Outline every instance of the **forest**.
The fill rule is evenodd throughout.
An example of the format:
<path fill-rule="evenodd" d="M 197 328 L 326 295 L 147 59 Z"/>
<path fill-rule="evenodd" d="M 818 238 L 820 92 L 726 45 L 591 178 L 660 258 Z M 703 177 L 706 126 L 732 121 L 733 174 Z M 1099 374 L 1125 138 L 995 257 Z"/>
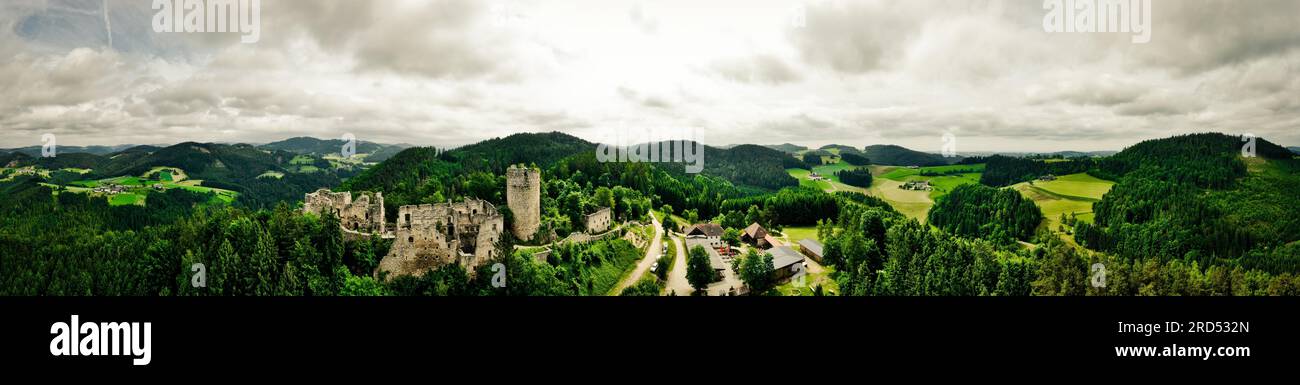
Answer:
<path fill-rule="evenodd" d="M 865 166 L 871 164 L 871 160 L 865 156 L 855 150 L 854 152 L 841 152 L 840 156 L 842 160 L 851 165 L 856 166 Z"/>
<path fill-rule="evenodd" d="M 941 155 L 921 152 L 894 145 L 873 145 L 865 147 L 862 152 L 863 156 L 871 160 L 873 164 L 897 166 L 917 166 L 922 167 L 947 165 L 949 161 Z"/>
<path fill-rule="evenodd" d="M 1300 267 L 1300 222 L 1293 216 L 1300 208 L 1295 192 L 1300 190 L 1300 166 L 1287 150 L 1259 139 L 1256 158 L 1241 158 L 1242 140 L 1238 137 L 1219 134 L 1198 134 L 1143 142 L 1101 161 L 1098 174 L 1120 182 L 1094 208 L 1096 215 L 1095 223 L 1076 223 L 1075 238 L 1082 245 L 1137 261 L 1150 258 L 1160 262 L 1175 260 L 1207 266 L 1218 265 L 1256 268 L 1275 273 L 1297 271 Z"/>
<path fill-rule="evenodd" d="M 1009 244 L 1018 239 L 1029 240 L 1043 219 L 1041 211 L 1033 202 L 1016 191 L 1009 189 L 998 189 L 976 184 L 965 184 L 957 187 L 948 194 L 940 198 L 928 214 L 928 223 L 948 232 L 961 236 L 983 238 L 999 244 Z"/>
<path fill-rule="evenodd" d="M 863 168 L 856 168 L 854 169 L 847 169 L 838 171 L 834 174 L 843 183 L 851 186 L 867 188 L 871 187 L 873 179 L 870 170 Z"/>
<path fill-rule="evenodd" d="M 824 244 L 825 263 L 836 268 L 834 276 L 842 295 L 949 296 L 1086 296 L 1207 296 L 1300 295 L 1300 279 L 1291 273 L 1271 274 L 1265 271 L 1237 266 L 1208 266 L 1193 262 L 1179 261 L 1135 260 L 1079 249 L 1066 243 L 1055 235 L 1045 233 L 1035 236 L 1040 246 L 1030 249 L 1000 247 L 983 239 L 962 238 L 940 230 L 930 228 L 890 210 L 851 202 L 846 196 L 837 195 L 842 203 L 839 218 L 819 222 L 818 233 Z M 1107 269 L 1105 288 L 1090 285 L 1090 267 L 1095 263 L 1103 263 Z"/>
<path fill-rule="evenodd" d="M 1004 187 L 1018 183 L 1031 181 L 1047 175 L 1065 175 L 1086 172 L 1096 167 L 1095 161 L 1090 158 L 1078 158 L 1061 161 L 1048 162 L 1040 160 L 996 155 L 981 159 L 986 165 L 980 180 L 981 184 L 994 187 Z"/>

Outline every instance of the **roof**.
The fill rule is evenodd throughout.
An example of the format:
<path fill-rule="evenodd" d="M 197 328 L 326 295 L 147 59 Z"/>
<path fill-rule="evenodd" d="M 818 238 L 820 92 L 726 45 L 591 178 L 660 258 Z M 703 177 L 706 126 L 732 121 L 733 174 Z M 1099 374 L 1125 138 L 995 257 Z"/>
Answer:
<path fill-rule="evenodd" d="M 816 240 L 810 239 L 803 239 L 798 242 L 798 244 L 808 251 L 813 253 L 818 256 L 823 256 L 823 245 Z"/>
<path fill-rule="evenodd" d="M 744 229 L 744 234 L 749 236 L 752 239 L 762 239 L 767 235 L 767 231 L 763 227 L 757 223 L 753 223 Z"/>
<path fill-rule="evenodd" d="M 698 232 L 699 234 L 712 237 L 720 237 L 723 235 L 724 231 L 721 225 L 713 223 L 704 223 L 691 226 L 685 234 L 690 235 Z"/>
<path fill-rule="evenodd" d="M 717 250 L 710 246 L 710 244 L 707 240 L 696 238 L 687 238 L 685 242 L 688 252 L 696 246 L 699 246 L 705 249 L 708 253 L 711 267 L 716 270 L 722 270 L 728 267 Z"/>
<path fill-rule="evenodd" d="M 768 235 L 765 235 L 764 239 L 770 247 L 777 246 L 783 246 L 785 245 L 770 234 L 766 234 Z"/>
<path fill-rule="evenodd" d="M 778 270 L 804 261 L 805 257 L 794 249 L 788 246 L 780 246 L 767 250 L 772 255 L 774 268 Z"/>

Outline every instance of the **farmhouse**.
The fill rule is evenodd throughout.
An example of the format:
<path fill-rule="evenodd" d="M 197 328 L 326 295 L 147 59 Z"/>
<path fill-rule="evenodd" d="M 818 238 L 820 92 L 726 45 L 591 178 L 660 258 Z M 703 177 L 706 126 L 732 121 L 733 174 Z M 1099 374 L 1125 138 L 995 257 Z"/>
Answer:
<path fill-rule="evenodd" d="M 768 232 L 762 226 L 757 223 L 753 223 L 745 229 L 740 236 L 741 241 L 755 246 L 764 249 L 768 248 L 772 246 L 768 239 Z"/>
<path fill-rule="evenodd" d="M 811 259 L 819 263 L 823 262 L 823 245 L 816 240 L 810 239 L 804 239 L 798 242 L 799 248 L 801 253 Z"/>
<path fill-rule="evenodd" d="M 122 185 L 112 184 L 107 184 L 93 188 L 92 192 L 112 195 L 126 192 L 126 187 Z"/>
<path fill-rule="evenodd" d="M 709 262 L 715 274 L 713 280 L 715 282 L 722 280 L 727 269 L 727 265 L 717 250 L 708 239 L 698 236 L 688 236 L 685 241 L 685 245 L 688 251 L 695 248 L 693 247 L 699 246 L 705 249 L 709 254 Z"/>
<path fill-rule="evenodd" d="M 778 246 L 767 251 L 773 256 L 774 274 L 774 279 L 778 282 L 782 282 L 799 275 L 804 272 L 804 265 L 805 257 L 793 248 L 786 246 Z"/>
<path fill-rule="evenodd" d="M 903 184 L 898 187 L 901 189 L 907 190 L 922 191 L 927 191 L 931 190 L 930 182 L 927 179 L 922 181 L 910 181 Z"/>
<path fill-rule="evenodd" d="M 1057 179 L 1056 175 L 1048 174 L 1040 177 L 1039 178 L 1040 181 L 1054 181 Z"/>
<path fill-rule="evenodd" d="M 694 225 L 687 229 L 685 234 L 688 238 L 695 237 L 699 237 L 707 240 L 710 245 L 710 248 L 722 248 L 724 243 L 721 238 L 724 232 L 723 228 L 719 224 L 711 223 L 703 223 Z"/>

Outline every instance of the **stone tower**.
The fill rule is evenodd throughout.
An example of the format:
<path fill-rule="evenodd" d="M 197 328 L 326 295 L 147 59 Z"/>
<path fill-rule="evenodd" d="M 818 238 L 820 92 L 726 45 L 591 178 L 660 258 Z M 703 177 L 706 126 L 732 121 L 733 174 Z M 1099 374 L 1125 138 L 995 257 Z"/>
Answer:
<path fill-rule="evenodd" d="M 511 166 L 507 171 L 507 204 L 514 217 L 512 232 L 516 238 L 527 241 L 532 239 L 539 227 L 540 207 L 540 174 L 538 170 L 522 166 Z"/>

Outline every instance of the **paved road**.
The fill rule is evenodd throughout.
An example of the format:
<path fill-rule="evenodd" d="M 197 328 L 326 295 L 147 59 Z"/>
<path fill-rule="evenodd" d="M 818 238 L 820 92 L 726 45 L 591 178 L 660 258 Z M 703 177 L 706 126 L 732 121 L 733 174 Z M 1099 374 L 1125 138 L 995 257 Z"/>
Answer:
<path fill-rule="evenodd" d="M 662 246 L 663 229 L 661 224 L 655 216 L 653 212 L 650 213 L 655 231 L 654 237 L 651 241 L 645 255 L 627 279 L 621 282 L 612 293 L 614 295 L 619 295 L 623 290 L 639 281 L 642 277 L 656 261 L 661 254 Z"/>
<path fill-rule="evenodd" d="M 665 289 L 665 294 L 674 293 L 679 296 L 689 296 L 693 291 L 686 277 L 686 249 L 681 237 L 674 235 L 671 237 L 676 249 L 676 253 L 674 267 L 670 272 L 666 288 Z"/>

